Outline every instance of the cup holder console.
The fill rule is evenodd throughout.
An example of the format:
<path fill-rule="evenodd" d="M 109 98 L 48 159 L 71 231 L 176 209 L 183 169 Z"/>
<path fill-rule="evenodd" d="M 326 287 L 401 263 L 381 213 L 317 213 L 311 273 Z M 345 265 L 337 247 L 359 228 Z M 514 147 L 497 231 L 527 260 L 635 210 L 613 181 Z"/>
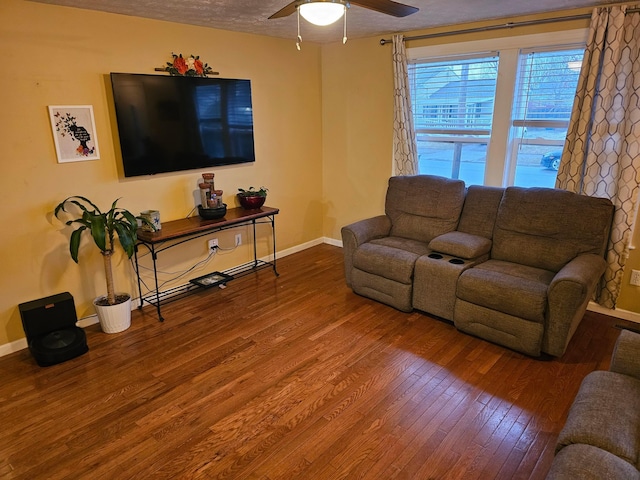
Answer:
<path fill-rule="evenodd" d="M 412 298 L 413 306 L 418 309 L 453 322 L 457 283 L 461 275 L 468 269 L 478 262 L 478 259 L 465 259 L 443 252 L 431 251 L 416 259 Z"/>
<path fill-rule="evenodd" d="M 457 258 L 449 258 L 448 262 L 455 265 L 462 265 L 466 262 L 464 260 Z M 428 258 L 439 260 L 444 258 L 444 255 L 437 253 L 433 252 L 435 253 L 427 254 Z"/>

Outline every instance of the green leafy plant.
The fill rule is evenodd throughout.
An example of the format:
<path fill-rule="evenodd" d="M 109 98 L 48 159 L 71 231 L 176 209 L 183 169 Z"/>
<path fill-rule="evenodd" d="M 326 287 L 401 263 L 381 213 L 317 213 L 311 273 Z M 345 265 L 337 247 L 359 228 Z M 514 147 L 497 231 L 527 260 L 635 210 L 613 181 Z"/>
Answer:
<path fill-rule="evenodd" d="M 66 208 L 72 205 L 78 208 L 82 213 L 81 217 L 67 221 L 65 225 L 77 225 L 76 229 L 71 233 L 69 250 L 72 259 L 77 263 L 81 239 L 85 231 L 91 234 L 95 244 L 103 256 L 107 288 L 107 303 L 111 305 L 118 304 L 115 293 L 111 259 L 114 252 L 116 236 L 129 259 L 134 254 L 137 237 L 138 219 L 156 229 L 148 220 L 141 217 L 137 217 L 125 209 L 117 207 L 118 198 L 114 201 L 108 211 L 102 213 L 96 205 L 86 198 L 81 196 L 71 196 L 62 201 L 55 209 L 55 215 L 58 219 L 60 212 L 68 212 Z"/>
<path fill-rule="evenodd" d="M 262 197 L 266 197 L 267 195 L 268 190 L 266 187 L 262 186 L 259 190 L 255 190 L 252 186 L 247 190 L 240 188 L 238 189 L 239 193 L 238 194 L 239 196 L 250 197 L 258 196 Z"/>

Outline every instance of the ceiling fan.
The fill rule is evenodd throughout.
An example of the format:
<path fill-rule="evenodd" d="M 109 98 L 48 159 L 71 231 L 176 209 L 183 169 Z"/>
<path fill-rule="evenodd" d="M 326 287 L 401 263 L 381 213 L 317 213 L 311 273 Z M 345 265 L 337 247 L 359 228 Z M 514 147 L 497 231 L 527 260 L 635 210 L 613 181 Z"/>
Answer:
<path fill-rule="evenodd" d="M 344 17 L 344 32 L 342 41 L 344 45 L 347 40 L 346 11 L 352 4 L 385 14 L 397 17 L 404 17 L 412 14 L 418 11 L 418 8 L 389 0 L 295 0 L 278 11 L 269 17 L 269 19 L 275 19 L 285 17 L 297 12 L 298 14 L 298 32 L 296 44 L 296 48 L 300 51 L 302 39 L 300 32 L 300 15 L 311 23 L 320 26 L 330 25 L 342 17 Z"/>
<path fill-rule="evenodd" d="M 298 7 L 304 4 L 317 3 L 334 3 L 342 5 L 348 8 L 349 4 L 355 5 L 382 13 L 397 17 L 404 17 L 412 14 L 420 10 L 415 7 L 403 4 L 390 0 L 360 0 L 356 1 L 350 0 L 296 0 L 287 5 L 269 17 L 269 19 L 273 19 L 285 17 L 295 13 Z"/>

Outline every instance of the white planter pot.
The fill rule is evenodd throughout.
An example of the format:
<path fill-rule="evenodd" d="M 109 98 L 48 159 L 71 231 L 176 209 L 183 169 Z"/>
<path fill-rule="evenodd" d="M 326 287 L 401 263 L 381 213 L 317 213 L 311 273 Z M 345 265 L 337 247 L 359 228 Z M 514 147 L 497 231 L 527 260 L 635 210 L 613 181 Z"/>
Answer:
<path fill-rule="evenodd" d="M 117 333 L 128 329 L 131 324 L 131 296 L 124 293 L 117 293 L 116 296 L 121 295 L 125 295 L 128 297 L 127 301 L 114 305 L 103 306 L 96 303 L 105 298 L 104 296 L 96 298 L 94 301 L 94 305 L 103 332 L 108 333 Z"/>

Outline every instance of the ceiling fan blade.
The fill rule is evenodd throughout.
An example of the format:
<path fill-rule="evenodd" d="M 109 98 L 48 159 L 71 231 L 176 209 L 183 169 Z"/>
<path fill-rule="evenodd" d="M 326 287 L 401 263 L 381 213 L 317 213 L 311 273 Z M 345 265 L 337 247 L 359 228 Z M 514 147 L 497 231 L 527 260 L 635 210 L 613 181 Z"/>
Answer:
<path fill-rule="evenodd" d="M 388 0 L 349 0 L 349 3 L 385 14 L 391 15 L 397 17 L 404 17 L 412 14 L 418 11 L 419 9 L 415 7 Z"/>
<path fill-rule="evenodd" d="M 267 18 L 271 19 L 280 18 L 288 16 L 292 14 L 296 11 L 297 4 L 301 2 L 295 1 L 287 5 L 269 17 Z"/>

